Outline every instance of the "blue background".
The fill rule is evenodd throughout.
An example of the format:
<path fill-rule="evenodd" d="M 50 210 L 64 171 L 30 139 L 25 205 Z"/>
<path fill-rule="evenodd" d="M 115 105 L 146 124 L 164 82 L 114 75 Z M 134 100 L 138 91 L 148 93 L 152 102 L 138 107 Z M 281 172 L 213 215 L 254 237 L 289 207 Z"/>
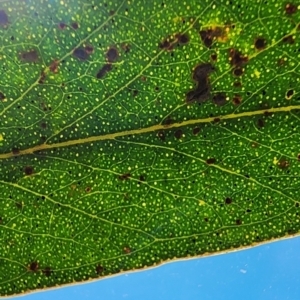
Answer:
<path fill-rule="evenodd" d="M 15 297 L 12 299 L 33 300 L 64 300 L 68 299 L 77 300 L 93 299 L 112 300 L 120 299 L 133 300 L 167 300 L 222 299 L 226 300 L 237 299 L 259 299 L 300 300 L 300 236 L 292 239 L 283 240 L 244 250 L 215 256 L 168 263 L 155 268 L 137 272 L 124 274 L 94 282 L 55 289 L 44 292 L 38 292 L 20 297 Z"/>

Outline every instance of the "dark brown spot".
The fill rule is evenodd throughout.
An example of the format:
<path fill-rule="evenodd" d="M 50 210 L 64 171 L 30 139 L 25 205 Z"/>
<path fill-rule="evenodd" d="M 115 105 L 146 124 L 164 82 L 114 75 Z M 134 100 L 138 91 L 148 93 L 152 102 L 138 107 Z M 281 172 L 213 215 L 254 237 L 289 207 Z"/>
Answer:
<path fill-rule="evenodd" d="M 226 104 L 226 97 L 225 93 L 218 93 L 214 95 L 212 99 L 213 103 L 219 106 L 224 106 L 222 105 Z"/>
<path fill-rule="evenodd" d="M 201 30 L 200 33 L 199 31 L 200 37 L 204 45 L 209 48 L 213 44 L 214 38 L 213 34 L 213 30 L 209 29 L 205 30 Z"/>
<path fill-rule="evenodd" d="M 128 180 L 131 176 L 131 174 L 130 173 L 126 173 L 118 176 L 119 180 Z"/>
<path fill-rule="evenodd" d="M 180 129 L 179 129 L 175 131 L 174 135 L 176 139 L 181 139 L 183 135 L 183 131 Z"/>
<path fill-rule="evenodd" d="M 137 91 L 136 89 L 132 91 L 133 98 L 134 96 L 135 98 L 138 94 L 138 89 Z"/>
<path fill-rule="evenodd" d="M 225 204 L 231 204 L 232 203 L 232 199 L 228 197 L 225 199 Z"/>
<path fill-rule="evenodd" d="M 264 114 L 264 116 L 268 117 L 273 115 L 273 113 L 269 111 L 265 111 Z"/>
<path fill-rule="evenodd" d="M 214 68 L 212 64 L 210 63 L 204 63 L 196 66 L 193 71 L 193 80 L 197 82 L 201 81 L 204 79 L 206 79 L 211 72 L 214 71 Z"/>
<path fill-rule="evenodd" d="M 174 124 L 174 120 L 169 116 L 167 118 L 163 120 L 162 125 L 166 126 L 166 127 L 172 124 L 173 122 Z"/>
<path fill-rule="evenodd" d="M 289 4 L 286 4 L 285 9 L 286 14 L 290 15 L 296 13 L 297 9 L 297 6 L 291 3 L 287 3 Z"/>
<path fill-rule="evenodd" d="M 195 127 L 194 129 L 193 127 L 193 133 L 194 135 L 198 135 L 199 131 L 200 133 L 200 128 L 199 127 Z"/>
<path fill-rule="evenodd" d="M 264 120 L 260 118 L 260 119 L 257 120 L 257 124 L 259 128 L 263 128 L 265 125 L 265 124 Z"/>
<path fill-rule="evenodd" d="M 79 59 L 79 60 L 84 61 L 88 59 L 89 55 L 86 51 L 85 48 L 81 47 L 77 48 L 73 51 L 73 56 Z"/>
<path fill-rule="evenodd" d="M 9 23 L 8 20 L 8 16 L 4 10 L 0 10 L 0 26 L 6 27 L 5 26 Z"/>
<path fill-rule="evenodd" d="M 111 47 L 111 49 L 110 47 L 106 53 L 106 57 L 107 61 L 111 63 L 112 62 L 116 61 L 116 60 L 118 57 L 118 52 L 116 48 L 115 47 Z"/>
<path fill-rule="evenodd" d="M 46 74 L 45 71 L 41 71 L 40 77 L 38 82 L 39 84 L 43 84 L 46 78 Z"/>
<path fill-rule="evenodd" d="M 130 45 L 126 43 L 122 43 L 121 46 L 121 47 L 125 53 L 128 53 L 130 50 Z"/>
<path fill-rule="evenodd" d="M 116 13 L 115 12 L 114 10 L 110 10 L 109 13 L 110 16 L 112 16 Z"/>
<path fill-rule="evenodd" d="M 178 42 L 181 44 L 187 44 L 189 41 L 189 36 L 185 33 L 183 34 L 176 34 L 175 37 L 176 37 Z"/>
<path fill-rule="evenodd" d="M 24 171 L 25 175 L 29 176 L 33 174 L 34 170 L 32 166 L 26 166 L 24 169 Z"/>
<path fill-rule="evenodd" d="M 140 78 L 141 81 L 145 82 L 147 79 L 147 77 L 142 75 Z"/>
<path fill-rule="evenodd" d="M 260 37 L 256 39 L 254 44 L 256 49 L 259 50 L 261 50 L 265 48 L 266 46 L 266 40 L 263 38 Z"/>
<path fill-rule="evenodd" d="M 288 168 L 290 164 L 289 163 L 286 159 L 283 158 L 279 160 L 277 164 L 277 166 L 281 169 L 286 169 Z"/>
<path fill-rule="evenodd" d="M 48 277 L 51 276 L 52 272 L 53 272 L 51 268 L 49 267 L 47 267 L 43 269 L 42 272 L 44 275 Z"/>
<path fill-rule="evenodd" d="M 16 207 L 21 210 L 23 207 L 23 203 L 21 202 L 15 202 Z"/>
<path fill-rule="evenodd" d="M 215 117 L 213 121 L 214 123 L 218 123 L 222 120 L 221 119 L 217 117 L 216 118 Z"/>
<path fill-rule="evenodd" d="M 164 40 L 161 42 L 160 41 L 159 48 L 162 49 L 169 50 L 170 46 L 171 48 L 171 43 L 167 40 L 166 39 Z"/>
<path fill-rule="evenodd" d="M 217 59 L 217 55 L 218 54 L 214 53 L 210 55 L 210 57 L 212 61 L 216 61 Z"/>
<path fill-rule="evenodd" d="M 58 60 L 53 60 L 50 65 L 49 68 L 49 69 L 52 73 L 56 73 L 58 72 L 58 68 L 59 62 Z"/>
<path fill-rule="evenodd" d="M 123 252 L 127 254 L 131 253 L 132 249 L 131 251 L 131 248 L 126 246 L 126 247 L 123 248 Z"/>
<path fill-rule="evenodd" d="M 204 219 L 205 222 L 208 222 L 209 220 L 206 216 Z"/>
<path fill-rule="evenodd" d="M 94 49 L 92 45 L 86 45 L 84 48 L 87 54 L 89 54 L 89 55 L 93 53 L 94 51 Z"/>
<path fill-rule="evenodd" d="M 79 24 L 77 22 L 73 22 L 72 21 L 71 26 L 74 30 L 77 30 L 79 28 Z"/>
<path fill-rule="evenodd" d="M 2 101 L 6 98 L 3 92 L 0 92 L 0 101 Z"/>
<path fill-rule="evenodd" d="M 236 225 L 241 225 L 242 223 L 243 222 L 239 219 L 236 220 Z"/>
<path fill-rule="evenodd" d="M 292 35 L 287 35 L 289 36 L 285 36 L 282 40 L 284 43 L 293 44 L 295 41 Z"/>
<path fill-rule="evenodd" d="M 31 262 L 28 268 L 30 271 L 34 272 L 38 271 L 39 266 L 37 261 L 32 261 L 34 262 Z"/>
<path fill-rule="evenodd" d="M 144 182 L 146 178 L 144 174 L 141 174 L 139 177 L 139 182 Z"/>
<path fill-rule="evenodd" d="M 238 81 L 235 81 L 233 84 L 234 87 L 241 87 L 242 85 L 242 83 Z"/>
<path fill-rule="evenodd" d="M 37 62 L 39 57 L 38 56 L 38 52 L 34 49 L 32 50 L 30 50 L 26 52 L 21 52 L 19 55 L 20 59 L 25 62 L 34 63 L 32 62 Z"/>
<path fill-rule="evenodd" d="M 208 76 L 214 69 L 214 67 L 209 63 L 204 63 L 199 65 L 198 65 L 194 68 L 193 73 L 193 77 L 192 75 L 193 80 L 197 82 L 197 87 L 186 94 L 186 102 L 189 103 L 196 101 L 200 103 L 205 101 L 209 99 L 210 93 L 210 86 L 208 80 Z"/>
<path fill-rule="evenodd" d="M 233 73 L 235 76 L 241 76 L 243 73 L 243 69 L 238 67 L 236 68 L 234 68 Z"/>
<path fill-rule="evenodd" d="M 90 188 L 89 186 L 85 188 L 85 192 L 88 193 L 91 191 L 91 186 Z"/>
<path fill-rule="evenodd" d="M 229 55 L 230 59 L 230 64 L 233 66 L 239 67 L 243 65 L 248 61 L 248 57 L 247 56 L 243 56 L 238 50 L 234 49 L 230 49 Z"/>
<path fill-rule="evenodd" d="M 46 122 L 41 122 L 40 126 L 41 126 L 42 129 L 46 129 L 47 127 L 47 126 Z"/>
<path fill-rule="evenodd" d="M 110 64 L 105 64 L 98 72 L 96 76 L 98 80 L 99 79 L 103 78 L 106 74 L 108 72 L 112 70 L 112 65 Z"/>
<path fill-rule="evenodd" d="M 300 152 L 297 156 L 298 161 L 300 161 Z"/>
<path fill-rule="evenodd" d="M 165 138 L 165 132 L 164 131 L 160 131 L 157 133 L 157 137 L 158 136 L 160 140 L 165 141 L 166 136 Z"/>
<path fill-rule="evenodd" d="M 21 152 L 20 151 L 18 148 L 14 147 L 12 149 L 12 153 L 13 155 L 17 155 Z"/>
<path fill-rule="evenodd" d="M 207 164 L 215 164 L 216 163 L 216 159 L 214 158 L 208 158 L 206 161 Z"/>
<path fill-rule="evenodd" d="M 66 24 L 63 22 L 59 22 L 58 24 L 58 28 L 62 30 L 66 28 Z"/>
<path fill-rule="evenodd" d="M 97 265 L 95 269 L 97 274 L 100 275 L 104 270 L 104 269 L 101 265 Z"/>
<path fill-rule="evenodd" d="M 239 105 L 240 104 L 242 99 L 240 95 L 236 94 L 236 96 L 235 94 L 232 100 L 233 104 L 235 105 Z"/>

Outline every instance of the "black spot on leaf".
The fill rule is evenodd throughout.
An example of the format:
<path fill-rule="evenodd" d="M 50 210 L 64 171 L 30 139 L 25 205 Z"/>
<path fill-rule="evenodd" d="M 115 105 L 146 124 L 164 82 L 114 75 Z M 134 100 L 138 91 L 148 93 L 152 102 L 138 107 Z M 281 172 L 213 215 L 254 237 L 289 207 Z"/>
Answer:
<path fill-rule="evenodd" d="M 126 174 L 119 175 L 118 178 L 120 180 L 128 180 L 131 176 L 131 174 L 129 173 L 124 173 Z"/>
<path fill-rule="evenodd" d="M 288 161 L 286 159 L 282 158 L 278 161 L 277 165 L 279 169 L 283 169 L 283 170 L 288 168 L 290 165 Z"/>
<path fill-rule="evenodd" d="M 58 24 L 58 28 L 62 30 L 66 28 L 66 23 L 62 22 L 59 22 Z"/>
<path fill-rule="evenodd" d="M 34 170 L 32 166 L 26 166 L 24 169 L 24 171 L 25 175 L 29 176 L 33 174 Z"/>
<path fill-rule="evenodd" d="M 181 44 L 187 44 L 189 41 L 189 37 L 185 32 L 184 34 L 178 33 L 180 34 L 176 34 L 175 37 L 176 37 L 178 42 Z"/>
<path fill-rule="evenodd" d="M 165 141 L 166 135 L 165 137 L 165 132 L 164 131 L 160 131 L 157 133 L 157 137 L 158 136 L 160 140 Z"/>
<path fill-rule="evenodd" d="M 37 272 L 39 268 L 38 262 L 36 261 L 34 261 L 30 263 L 29 268 L 28 266 L 29 271 L 33 272 Z"/>
<path fill-rule="evenodd" d="M 194 129 L 193 127 L 193 133 L 194 135 L 198 135 L 199 131 L 200 133 L 200 128 L 199 127 L 195 127 Z"/>
<path fill-rule="evenodd" d="M 198 65 L 194 68 L 193 73 L 193 80 L 195 80 L 196 82 L 203 81 L 201 80 L 206 79 L 211 72 L 214 71 L 214 67 L 209 63 L 205 63 Z"/>
<path fill-rule="evenodd" d="M 52 73 L 57 73 L 58 71 L 58 69 L 59 61 L 57 59 L 53 60 L 50 64 L 49 69 Z"/>
<path fill-rule="evenodd" d="M 0 10 L 0 26 L 1 26 L 5 27 L 9 22 L 8 20 L 8 16 L 4 10 Z"/>
<path fill-rule="evenodd" d="M 96 272 L 99 276 L 104 270 L 103 266 L 99 265 L 97 265 L 95 269 Z"/>
<path fill-rule="evenodd" d="M 296 13 L 297 9 L 297 6 L 291 3 L 287 3 L 289 4 L 286 4 L 285 9 L 285 11 L 287 15 L 291 15 L 295 13 Z"/>
<path fill-rule="evenodd" d="M 18 148 L 14 147 L 12 149 L 12 154 L 14 155 L 18 155 L 20 152 Z"/>
<path fill-rule="evenodd" d="M 107 61 L 111 63 L 112 62 L 116 61 L 116 60 L 118 57 L 118 52 L 116 48 L 115 47 L 111 47 L 111 49 L 110 47 L 106 53 L 106 57 Z"/>
<path fill-rule="evenodd" d="M 232 101 L 234 105 L 239 105 L 242 101 L 242 99 L 240 95 L 236 94 L 235 96 L 234 94 Z"/>
<path fill-rule="evenodd" d="M 85 48 L 81 47 L 77 48 L 73 51 L 73 56 L 79 59 L 79 60 L 84 61 L 88 59 L 89 55 L 86 51 Z"/>
<path fill-rule="evenodd" d="M 0 91 L 0 101 L 2 101 L 6 98 L 3 92 Z"/>
<path fill-rule="evenodd" d="M 232 66 L 239 67 L 243 65 L 248 61 L 248 57 L 241 54 L 242 53 L 235 49 L 230 49 L 229 55 L 230 59 L 230 63 Z"/>
<path fill-rule="evenodd" d="M 25 62 L 34 63 L 32 62 L 37 62 L 39 58 L 38 53 L 35 49 L 31 50 L 30 50 L 26 52 L 21 52 L 19 55 L 20 59 Z"/>
<path fill-rule="evenodd" d="M 217 55 L 218 54 L 214 53 L 210 55 L 210 57 L 212 61 L 216 61 L 217 59 Z"/>
<path fill-rule="evenodd" d="M 46 78 L 46 74 L 45 71 L 41 71 L 40 77 L 38 82 L 39 84 L 43 84 Z"/>
<path fill-rule="evenodd" d="M 232 199 L 228 197 L 225 199 L 225 204 L 231 204 L 232 203 Z"/>
<path fill-rule="evenodd" d="M 144 182 L 146 179 L 145 175 L 143 174 L 142 173 L 139 177 L 139 183 Z"/>
<path fill-rule="evenodd" d="M 51 268 L 49 267 L 47 267 L 43 269 L 42 272 L 44 275 L 48 277 L 51 276 L 52 272 L 53 272 Z"/>
<path fill-rule="evenodd" d="M 243 69 L 239 67 L 235 67 L 237 68 L 234 68 L 233 73 L 235 76 L 241 76 L 243 73 Z"/>
<path fill-rule="evenodd" d="M 266 46 L 266 40 L 263 38 L 260 37 L 255 40 L 255 44 L 254 44 L 256 49 L 259 50 L 261 50 L 265 48 Z"/>
<path fill-rule="evenodd" d="M 213 30 L 209 29 L 205 30 L 201 30 L 200 33 L 199 31 L 200 37 L 204 45 L 209 48 L 213 44 L 214 38 L 213 34 Z"/>
<path fill-rule="evenodd" d="M 174 135 L 176 139 L 181 139 L 183 135 L 183 131 L 180 129 L 179 129 L 175 131 Z"/>
<path fill-rule="evenodd" d="M 73 22 L 72 21 L 71 26 L 74 30 L 77 30 L 79 28 L 79 24 L 77 22 Z"/>
<path fill-rule="evenodd" d="M 210 165 L 211 164 L 215 164 L 216 163 L 216 159 L 214 158 L 208 158 L 206 161 L 206 163 Z"/>
<path fill-rule="evenodd" d="M 235 81 L 233 84 L 233 86 L 238 88 L 242 86 L 242 83 L 239 81 Z"/>
<path fill-rule="evenodd" d="M 263 119 L 259 118 L 257 121 L 257 125 L 259 128 L 263 128 L 265 125 L 265 123 Z"/>
<path fill-rule="evenodd" d="M 287 35 L 289 36 L 285 36 L 282 40 L 284 43 L 293 44 L 294 44 L 295 41 L 292 35 Z"/>
<path fill-rule="evenodd" d="M 162 49 L 169 50 L 173 49 L 171 47 L 171 43 L 166 39 L 164 40 L 163 41 L 159 43 L 159 48 Z"/>
<path fill-rule="evenodd" d="M 214 69 L 214 67 L 209 63 L 205 63 L 198 65 L 194 68 L 192 76 L 193 80 L 197 82 L 197 87 L 193 90 L 189 91 L 186 95 L 186 102 L 189 103 L 196 101 L 201 103 L 209 99 L 210 93 L 210 86 L 208 80 L 208 76 Z"/>
<path fill-rule="evenodd" d="M 242 223 L 243 222 L 239 219 L 236 220 L 236 225 L 241 225 Z"/>
<path fill-rule="evenodd" d="M 212 99 L 212 102 L 217 105 L 220 106 L 224 106 L 222 105 L 226 104 L 226 97 L 225 93 L 218 93 L 214 95 Z"/>
<path fill-rule="evenodd" d="M 100 79 L 104 77 L 107 73 L 108 72 L 112 70 L 112 65 L 110 64 L 105 64 L 98 72 L 96 75 L 97 79 Z"/>

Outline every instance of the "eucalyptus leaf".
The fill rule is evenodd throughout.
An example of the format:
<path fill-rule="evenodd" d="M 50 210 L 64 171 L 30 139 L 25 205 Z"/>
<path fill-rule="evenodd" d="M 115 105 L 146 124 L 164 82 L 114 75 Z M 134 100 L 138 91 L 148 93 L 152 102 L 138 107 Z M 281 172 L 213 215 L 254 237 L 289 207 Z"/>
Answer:
<path fill-rule="evenodd" d="M 107 0 L 50 0 L 2 1 L 0 5 L 0 58 L 1 66 L 0 97 L 0 237 L 1 241 L 0 268 L 0 296 L 10 295 L 104 277 L 122 272 L 153 266 L 172 259 L 221 253 L 299 234 L 300 170 L 300 41 L 300 5 L 295 1 L 164 0 Z"/>

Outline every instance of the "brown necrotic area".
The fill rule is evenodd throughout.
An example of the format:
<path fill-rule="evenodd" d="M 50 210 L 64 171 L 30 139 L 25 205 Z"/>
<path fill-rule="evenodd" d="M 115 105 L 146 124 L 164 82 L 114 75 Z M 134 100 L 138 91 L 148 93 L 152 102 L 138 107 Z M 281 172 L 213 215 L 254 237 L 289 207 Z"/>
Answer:
<path fill-rule="evenodd" d="M 209 63 L 204 63 L 196 66 L 193 71 L 192 77 L 194 81 L 195 81 L 197 85 L 196 88 L 190 91 L 186 94 L 186 102 L 189 103 L 196 101 L 199 102 L 203 102 L 209 99 L 210 93 L 210 86 L 208 77 L 211 72 L 214 71 L 214 67 Z"/>

